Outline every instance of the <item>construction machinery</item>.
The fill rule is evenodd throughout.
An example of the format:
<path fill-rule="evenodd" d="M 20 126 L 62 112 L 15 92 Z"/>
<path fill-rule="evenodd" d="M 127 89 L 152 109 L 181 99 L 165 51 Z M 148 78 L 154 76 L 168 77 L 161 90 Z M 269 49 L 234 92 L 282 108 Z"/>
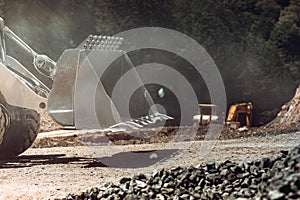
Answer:
<path fill-rule="evenodd" d="M 229 109 L 225 123 L 228 126 L 235 129 L 240 128 L 241 126 L 249 128 L 252 126 L 252 113 L 253 107 L 252 103 L 248 102 L 249 103 L 240 103 L 231 105 Z M 193 116 L 193 126 L 199 126 L 208 125 L 211 123 L 220 119 L 220 114 L 218 114 L 217 109 L 217 105 L 213 104 L 198 104 L 198 114 Z"/>
<path fill-rule="evenodd" d="M 193 124 L 194 126 L 203 125 L 207 125 L 211 123 L 213 121 L 215 121 L 219 119 L 219 117 L 217 113 L 217 106 L 214 104 L 198 104 L 198 114 L 193 116 Z"/>
<path fill-rule="evenodd" d="M 118 37 L 91 35 L 80 45 L 77 48 L 65 50 L 56 62 L 45 55 L 40 54 L 35 51 L 14 33 L 4 24 L 4 20 L 0 17 L 0 158 L 6 158 L 18 155 L 30 147 L 37 135 L 39 129 L 40 117 L 39 113 L 47 111 L 52 118 L 58 123 L 66 127 L 77 129 L 118 129 L 126 130 L 129 129 L 137 129 L 161 121 L 167 120 L 172 118 L 158 112 L 149 93 L 142 83 L 140 78 L 133 65 L 128 55 L 120 47 L 125 39 Z M 117 80 L 129 71 L 133 72 L 128 79 L 140 86 L 142 95 L 134 102 L 137 105 L 147 105 L 146 112 L 141 111 L 137 117 L 132 119 L 130 113 L 125 109 L 123 104 L 129 100 L 124 98 L 128 93 L 122 84 L 118 87 Z M 7 54 L 5 42 L 8 39 L 15 43 L 31 57 L 34 69 L 41 74 L 49 78 L 52 82 L 51 86 L 48 86 L 31 71 L 17 60 Z M 117 97 L 114 97 L 114 91 L 122 91 Z"/>
<path fill-rule="evenodd" d="M 249 103 L 241 103 L 235 104 L 230 106 L 225 124 L 232 128 L 238 128 L 242 126 L 251 127 L 252 123 L 252 114 L 253 106 L 251 102 L 247 102 Z"/>

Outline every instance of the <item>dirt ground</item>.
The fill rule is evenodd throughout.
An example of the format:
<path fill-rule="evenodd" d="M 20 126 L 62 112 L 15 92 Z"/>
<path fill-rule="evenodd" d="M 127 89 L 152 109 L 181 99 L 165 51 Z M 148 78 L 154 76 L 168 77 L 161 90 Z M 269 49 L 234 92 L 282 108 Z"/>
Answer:
<path fill-rule="evenodd" d="M 88 188 L 95 186 L 99 187 L 107 182 L 112 182 L 117 183 L 121 177 L 127 176 L 131 176 L 138 173 L 150 173 L 157 169 L 164 168 L 171 168 L 179 165 L 184 166 L 196 165 L 200 163 L 212 160 L 219 161 L 224 161 L 228 159 L 236 161 L 241 161 L 254 160 L 263 157 L 277 155 L 280 150 L 287 150 L 299 144 L 300 138 L 300 132 L 262 136 L 253 136 L 236 139 L 202 141 L 167 143 L 129 144 L 115 145 L 111 142 L 102 141 L 95 145 L 89 145 L 79 146 L 81 140 L 78 139 L 78 133 L 73 131 L 55 131 L 57 132 L 45 133 L 40 134 L 38 139 L 34 147 L 29 149 L 20 156 L 12 160 L 4 161 L 0 169 L 0 199 L 52 199 L 65 196 L 70 192 L 80 192 Z M 48 137 L 57 138 L 48 143 L 43 143 L 43 138 L 50 138 Z M 58 141 L 75 141 L 74 143 L 60 142 Z M 56 135 L 65 135 L 62 137 L 56 137 Z"/>
<path fill-rule="evenodd" d="M 3 161 L 0 165 L 0 199 L 54 199 L 58 197 L 64 197 L 69 193 L 78 193 L 94 186 L 100 187 L 107 182 L 117 183 L 123 176 L 132 176 L 139 173 L 151 173 L 157 169 L 191 165 L 195 166 L 202 162 L 231 160 L 238 162 L 259 159 L 263 157 L 276 156 L 282 150 L 288 150 L 298 145 L 300 141 L 300 85 L 294 96 L 287 104 L 282 106 L 282 110 L 272 122 L 263 127 L 250 129 L 234 130 L 227 128 L 223 129 L 220 137 L 207 139 L 207 128 L 184 127 L 181 133 L 183 137 L 178 141 L 174 143 L 179 127 L 165 127 L 159 130 L 153 128 L 143 129 L 126 133 L 122 132 L 115 133 L 109 132 L 76 131 L 72 130 L 63 131 L 46 113 L 42 113 L 41 126 L 41 132 L 33 145 L 26 152 L 14 159 Z M 187 141 L 184 136 L 188 135 L 190 139 L 192 134 L 193 141 Z"/>

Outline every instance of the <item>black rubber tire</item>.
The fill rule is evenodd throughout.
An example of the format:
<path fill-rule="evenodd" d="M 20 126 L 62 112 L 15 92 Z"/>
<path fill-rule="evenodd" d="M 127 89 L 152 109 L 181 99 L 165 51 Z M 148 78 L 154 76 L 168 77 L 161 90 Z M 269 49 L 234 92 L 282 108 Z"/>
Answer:
<path fill-rule="evenodd" d="M 40 122 L 40 116 L 36 111 L 29 109 L 12 106 L 8 104 L 2 99 L 0 99 L 0 105 L 1 109 L 0 116 L 0 130 L 4 132 L 3 139 L 0 145 L 0 159 L 8 159 L 16 156 L 20 154 L 29 148 L 32 144 L 37 136 L 39 130 Z M 5 116 L 9 116 L 10 119 L 9 126 L 4 125 L 8 123 L 4 121 L 7 120 Z"/>

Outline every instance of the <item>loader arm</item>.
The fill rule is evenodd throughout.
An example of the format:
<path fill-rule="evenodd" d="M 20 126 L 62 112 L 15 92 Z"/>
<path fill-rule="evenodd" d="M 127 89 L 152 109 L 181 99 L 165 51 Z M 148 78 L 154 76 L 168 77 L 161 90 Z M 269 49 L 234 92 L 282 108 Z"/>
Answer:
<path fill-rule="evenodd" d="M 56 65 L 56 63 L 46 55 L 39 54 L 36 52 L 27 44 L 12 31 L 4 24 L 4 20 L 0 17 L 1 38 L 1 61 L 4 65 L 8 64 L 6 60 L 6 52 L 5 37 L 9 38 L 13 41 L 26 52 L 32 56 L 33 61 L 33 65 L 37 71 L 38 72 L 43 75 L 52 79 L 55 73 Z M 22 68 L 15 69 L 23 72 L 28 70 L 24 67 Z M 42 82 L 37 78 L 36 77 L 37 81 Z"/>
<path fill-rule="evenodd" d="M 33 63 L 39 61 L 39 62 L 33 65 L 42 68 L 43 65 L 40 62 L 41 55 L 38 54 L 33 50 L 23 41 L 6 26 L 5 26 L 2 18 L 0 18 L 0 73 L 0 90 L 6 101 L 11 105 L 32 109 L 41 112 L 47 108 L 47 99 L 50 89 L 40 80 L 34 75 L 25 67 L 19 62 L 15 59 L 11 57 L 6 54 L 6 50 L 5 39 L 8 38 L 15 42 L 17 44 L 23 49 L 31 55 L 33 59 Z M 50 62 L 53 66 L 55 62 L 50 59 L 46 59 L 45 63 Z M 46 63 L 44 66 L 49 66 Z"/>
<path fill-rule="evenodd" d="M 235 120 L 237 114 L 237 110 L 238 104 L 234 105 L 231 105 L 228 112 L 227 120 L 225 121 L 230 122 L 231 122 Z"/>

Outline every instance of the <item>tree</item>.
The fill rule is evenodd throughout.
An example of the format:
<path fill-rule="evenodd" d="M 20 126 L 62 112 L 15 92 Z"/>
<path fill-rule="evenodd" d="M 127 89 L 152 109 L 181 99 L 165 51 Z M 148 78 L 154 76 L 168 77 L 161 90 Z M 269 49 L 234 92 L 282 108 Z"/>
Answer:
<path fill-rule="evenodd" d="M 299 65 L 300 59 L 300 48 L 299 50 L 300 42 L 300 2 L 295 0 L 291 0 L 289 5 L 288 5 L 281 10 L 280 16 L 276 24 L 274 29 L 271 34 L 271 40 L 277 44 L 279 50 L 284 54 L 285 62 L 285 66 L 290 72 L 294 79 L 300 84 L 300 69 Z"/>

